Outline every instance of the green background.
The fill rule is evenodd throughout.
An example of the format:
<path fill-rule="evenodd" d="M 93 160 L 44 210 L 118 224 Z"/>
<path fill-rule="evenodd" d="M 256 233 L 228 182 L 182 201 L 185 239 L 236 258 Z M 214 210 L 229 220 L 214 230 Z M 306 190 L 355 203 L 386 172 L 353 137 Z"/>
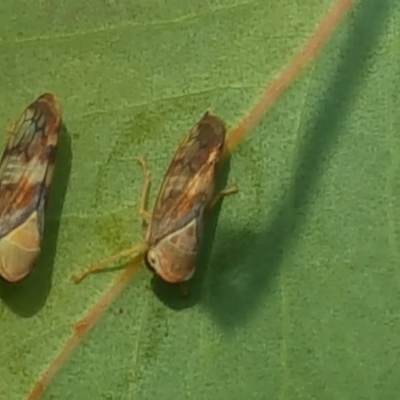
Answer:
<path fill-rule="evenodd" d="M 66 361 L 45 394 L 44 399 L 293 399 L 396 399 L 400 390 L 400 229 L 400 133 L 400 2 L 396 0 L 363 0 L 342 22 L 319 57 L 309 66 L 237 149 L 232 158 L 227 183 L 237 182 L 241 192 L 226 199 L 208 230 L 201 271 L 192 284 L 190 299 L 180 299 L 177 293 L 162 287 L 152 291 L 150 274 L 143 267 Z M 71 275 L 87 265 L 137 242 L 143 236 L 137 210 L 143 176 L 134 158 L 146 156 L 154 177 L 152 201 L 173 153 L 183 135 L 208 107 L 233 127 L 259 99 L 264 87 L 280 74 L 292 57 L 301 49 L 333 2 L 328 0 L 280 1 L 88 0 L 30 2 L 5 0 L 0 4 L 0 92 L 2 96 L 0 119 L 5 136 L 9 125 L 29 103 L 46 90 L 57 94 L 62 104 L 65 127 L 54 179 L 41 261 L 30 277 L 16 287 L 1 283 L 0 399 L 24 399 L 74 330 L 74 325 L 109 288 L 120 272 L 111 272 L 93 276 L 77 287 L 70 282 Z"/>

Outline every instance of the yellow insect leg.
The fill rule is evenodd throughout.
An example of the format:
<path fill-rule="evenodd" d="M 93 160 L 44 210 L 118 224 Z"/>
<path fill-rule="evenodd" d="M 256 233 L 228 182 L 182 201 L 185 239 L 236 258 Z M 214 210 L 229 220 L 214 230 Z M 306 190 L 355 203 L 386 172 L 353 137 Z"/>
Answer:
<path fill-rule="evenodd" d="M 130 256 L 135 259 L 142 257 L 147 250 L 147 243 L 142 243 L 130 249 L 126 249 L 91 266 L 87 269 L 81 273 L 73 275 L 72 279 L 75 284 L 79 283 L 85 278 L 89 275 L 104 270 L 109 264 L 122 258 Z"/>
<path fill-rule="evenodd" d="M 147 210 L 147 205 L 151 183 L 151 175 L 145 158 L 143 157 L 138 159 L 138 161 L 142 167 L 144 176 L 144 180 L 140 203 L 139 208 L 139 214 L 142 219 L 145 223 L 149 224 L 151 219 L 151 214 Z"/>
<path fill-rule="evenodd" d="M 238 188 L 236 184 L 222 190 L 216 194 L 209 207 L 209 209 L 211 209 L 225 196 L 237 193 L 238 192 Z"/>

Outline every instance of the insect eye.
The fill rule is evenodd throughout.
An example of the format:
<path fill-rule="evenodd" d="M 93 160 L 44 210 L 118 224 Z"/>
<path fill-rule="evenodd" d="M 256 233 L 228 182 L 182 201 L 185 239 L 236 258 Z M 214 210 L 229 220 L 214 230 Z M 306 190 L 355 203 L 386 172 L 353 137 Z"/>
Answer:
<path fill-rule="evenodd" d="M 158 260 L 156 255 L 153 251 L 149 251 L 147 255 L 146 259 L 148 266 L 150 269 L 154 269 L 156 267 L 157 263 Z"/>
<path fill-rule="evenodd" d="M 156 262 L 156 260 L 154 256 L 152 255 L 151 257 L 150 255 L 148 259 L 150 264 L 154 265 Z"/>

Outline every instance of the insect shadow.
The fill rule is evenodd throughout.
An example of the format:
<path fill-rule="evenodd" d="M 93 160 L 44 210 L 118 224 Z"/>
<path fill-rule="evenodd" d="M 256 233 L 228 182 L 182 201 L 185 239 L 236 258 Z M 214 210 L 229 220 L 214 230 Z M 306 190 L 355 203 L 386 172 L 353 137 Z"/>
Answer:
<path fill-rule="evenodd" d="M 22 281 L 15 283 L 9 283 L 0 279 L 0 296 L 6 305 L 14 312 L 23 317 L 30 317 L 36 314 L 44 305 L 51 289 L 51 285 L 54 261 L 57 248 L 57 241 L 62 212 L 70 174 L 72 160 L 71 141 L 70 136 L 64 123 L 61 124 L 60 135 L 52 181 L 49 192 L 49 197 L 47 206 L 45 212 L 45 221 L 44 232 L 42 242 L 42 249 L 35 266 L 29 275 Z"/>
<path fill-rule="evenodd" d="M 168 307 L 175 310 L 180 310 L 192 307 L 198 303 L 201 299 L 206 275 L 218 222 L 220 211 L 224 201 L 235 201 L 235 194 L 227 199 L 224 198 L 212 207 L 205 219 L 203 240 L 200 246 L 196 264 L 196 270 L 192 279 L 182 285 L 176 285 L 167 283 L 154 274 L 151 279 L 150 285 L 156 297 Z M 230 169 L 230 157 L 219 164 L 215 193 L 233 184 L 235 182 L 228 182 L 228 178 Z M 238 185 L 240 191 L 240 183 Z"/>
<path fill-rule="evenodd" d="M 257 234 L 251 231 L 229 231 L 221 232 L 224 241 L 215 252 L 210 264 L 209 289 L 204 305 L 219 325 L 228 331 L 239 325 L 243 325 L 250 318 L 255 315 L 261 302 L 261 298 L 271 292 L 272 281 L 279 275 L 283 256 L 297 240 L 306 217 L 310 198 L 320 178 L 321 165 L 328 158 L 332 147 L 336 144 L 341 122 L 347 114 L 346 110 L 353 101 L 358 87 L 362 84 L 367 72 L 365 64 L 375 46 L 388 15 L 388 2 L 368 2 L 361 2 L 354 11 L 353 24 L 348 34 L 349 40 L 343 49 L 339 66 L 325 89 L 324 100 L 320 102 L 314 118 L 307 123 L 305 138 L 300 145 L 297 167 L 287 190 L 268 215 L 264 231 Z"/>

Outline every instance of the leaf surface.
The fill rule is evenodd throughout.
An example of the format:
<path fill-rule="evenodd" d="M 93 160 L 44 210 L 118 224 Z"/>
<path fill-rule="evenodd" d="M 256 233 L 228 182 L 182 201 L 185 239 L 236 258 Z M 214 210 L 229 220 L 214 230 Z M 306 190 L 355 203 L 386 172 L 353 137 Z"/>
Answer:
<path fill-rule="evenodd" d="M 150 288 L 150 274 L 141 267 L 96 325 L 77 345 L 58 371 L 43 399 L 263 399 L 394 399 L 399 391 L 400 330 L 399 215 L 400 208 L 399 157 L 400 5 L 397 0 L 363 1 L 344 19 L 316 61 L 310 65 L 234 152 L 225 183 L 237 183 L 241 192 L 226 199 L 210 220 L 199 273 L 190 287 L 190 298 L 182 300 L 174 290 L 163 287 Z M 69 277 L 84 267 L 140 241 L 143 233 L 137 212 L 143 175 L 135 159 L 146 155 L 153 175 L 152 203 L 172 155 L 185 132 L 209 107 L 233 128 L 260 98 L 266 84 L 280 74 L 294 54 L 302 47 L 333 3 L 327 0 L 238 2 L 233 0 L 203 1 L 47 1 L 36 3 L 6 0 L 0 6 L 0 35 L 3 102 L 0 111 L 4 132 L 26 105 L 44 91 L 54 92 L 62 101 L 65 127 L 48 215 L 44 249 L 38 267 L 27 280 L 16 286 L 1 284 L 0 315 L 2 329 L 0 399 L 25 399 L 74 331 L 75 325 L 104 295 L 121 272 L 109 272 L 90 277 L 76 287 Z"/>

